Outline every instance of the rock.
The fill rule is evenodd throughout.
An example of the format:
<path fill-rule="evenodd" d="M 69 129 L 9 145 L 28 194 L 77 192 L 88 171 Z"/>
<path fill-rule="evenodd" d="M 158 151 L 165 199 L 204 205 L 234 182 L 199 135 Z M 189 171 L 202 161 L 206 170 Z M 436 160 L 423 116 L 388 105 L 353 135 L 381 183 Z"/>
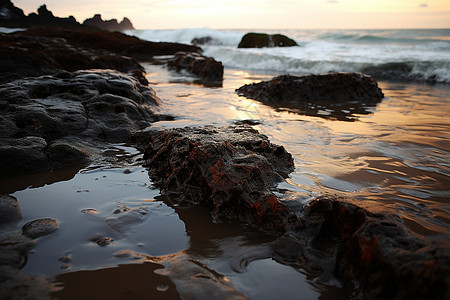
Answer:
<path fill-rule="evenodd" d="M 270 230 L 284 228 L 284 222 L 280 217 L 286 210 L 285 206 L 279 202 L 271 191 L 280 180 L 293 170 L 293 158 L 282 146 L 272 144 L 266 136 L 260 134 L 249 126 L 231 126 L 223 128 L 210 127 L 190 128 L 181 128 L 163 131 L 153 137 L 144 154 L 145 165 L 149 167 L 149 174 L 154 184 L 167 193 L 174 193 L 189 203 L 204 203 L 211 207 L 213 216 L 217 221 L 222 220 L 238 219 Z"/>
<path fill-rule="evenodd" d="M 33 136 L 26 136 L 26 137 L 14 139 L 0 139 L 1 142 L 0 147 L 0 164 L 3 168 L 0 168 L 0 176 L 7 176 L 17 174 L 22 174 L 30 172 L 35 172 L 40 170 L 51 169 L 45 152 L 47 145 L 46 141 L 42 138 Z"/>
<path fill-rule="evenodd" d="M 154 56 L 167 55 L 173 55 L 178 52 L 194 52 L 201 53 L 202 49 L 196 46 L 177 43 L 156 42 L 144 41 L 136 37 L 127 35 L 119 32 L 97 31 L 92 31 L 73 29 L 49 28 L 43 29 L 32 29 L 19 33 L 23 36 L 36 36 L 52 38 L 62 38 L 73 46 L 85 49 L 106 51 L 110 53 L 131 57 L 139 61 L 152 61 Z"/>
<path fill-rule="evenodd" d="M 192 44 L 197 46 L 200 45 L 222 45 L 222 43 L 220 41 L 213 38 L 209 36 L 204 36 L 206 37 L 195 38 L 191 40 L 191 42 Z"/>
<path fill-rule="evenodd" d="M 0 4 L 0 26 L 21 28 L 41 26 L 49 26 L 72 27 L 79 27 L 81 26 L 76 20 L 73 16 L 67 18 L 63 18 L 55 17 L 52 12 L 48 10 L 45 4 L 39 7 L 37 13 L 31 13 L 27 16 L 24 15 L 23 10 L 16 7 L 14 5 L 11 1 L 7 0 L 3 0 Z"/>
<path fill-rule="evenodd" d="M 359 73 L 330 73 L 319 75 L 306 75 L 300 76 L 284 75 L 276 77 L 269 81 L 245 85 L 235 90 L 241 96 L 260 101 L 265 104 L 278 109 L 286 109 L 290 111 L 302 114 L 327 118 L 333 118 L 341 120 L 351 121 L 355 119 L 353 113 L 364 114 L 368 114 L 367 107 L 375 105 L 381 101 L 384 96 L 376 81 L 369 76 Z"/>
<path fill-rule="evenodd" d="M 94 146 L 96 141 L 126 142 L 135 131 L 145 128 L 159 118 L 153 111 L 160 101 L 151 88 L 142 85 L 132 77 L 110 70 L 98 71 L 80 71 L 73 73 L 64 72 L 57 75 L 23 79 L 3 84 L 0 88 L 0 124 L 3 129 L 0 134 L 0 162 L 2 166 L 0 176 L 32 172 L 88 162 L 100 152 Z"/>
<path fill-rule="evenodd" d="M 52 74 L 59 72 L 63 75 L 62 70 L 71 72 L 79 70 L 92 69 L 114 69 L 126 73 L 135 77 L 143 84 L 148 84 L 144 74 L 144 69 L 136 60 L 105 50 L 97 49 L 81 46 L 74 46 L 65 39 L 57 37 L 50 37 L 23 35 L 22 32 L 11 34 L 0 34 L 0 54 L 4 59 L 0 60 L 0 82 L 6 82 L 30 76 L 38 76 Z"/>
<path fill-rule="evenodd" d="M 15 197 L 8 195 L 0 195 L 0 224 L 10 223 L 21 219 L 22 217 L 21 209 L 18 201 Z"/>
<path fill-rule="evenodd" d="M 115 31 L 134 30 L 134 28 L 131 22 L 128 18 L 124 18 L 122 22 L 118 23 L 119 22 L 115 19 L 107 20 L 105 21 L 102 19 L 100 14 L 95 14 L 93 18 L 86 19 L 83 23 L 83 25 L 96 27 L 100 29 L 111 31 Z"/>
<path fill-rule="evenodd" d="M 99 246 L 104 247 L 109 245 L 113 243 L 114 241 L 114 239 L 110 237 L 102 237 L 104 238 L 99 238 L 96 242 Z"/>
<path fill-rule="evenodd" d="M 43 219 L 39 219 L 31 221 L 25 224 L 22 228 L 23 232 L 23 236 L 24 235 L 32 239 L 36 239 L 36 238 L 50 234 L 54 232 L 58 229 L 59 225 L 55 219 L 47 218 L 41 218 Z"/>
<path fill-rule="evenodd" d="M 18 269 L 10 266 L 0 266 L 0 295 L 2 295 L 2 299 L 27 300 L 46 300 L 51 299 L 50 292 L 56 288 L 47 281 L 45 277 L 26 274 Z"/>
<path fill-rule="evenodd" d="M 222 63 L 217 61 L 212 58 L 203 56 L 197 53 L 193 52 L 189 53 L 183 52 L 176 53 L 174 58 L 167 61 L 167 64 L 170 69 L 173 69 L 179 72 L 183 70 L 187 71 L 198 77 L 205 85 L 212 86 L 221 86 L 223 79 L 223 71 L 224 69 Z"/>
<path fill-rule="evenodd" d="M 115 231 L 121 233 L 129 226 L 138 223 L 145 221 L 148 217 L 149 211 L 148 207 L 143 206 L 139 207 L 130 208 L 125 205 L 119 205 L 114 212 L 112 216 L 105 218 L 105 223 L 109 226 Z"/>
<path fill-rule="evenodd" d="M 34 245 L 34 241 L 27 237 L 22 235 L 12 235 L 8 236 L 4 236 L 0 237 L 0 266 L 7 265 L 12 266 L 18 268 L 22 267 L 26 261 L 26 257 L 28 252 L 32 249 Z"/>
<path fill-rule="evenodd" d="M 237 48 L 251 48 L 274 47 L 285 47 L 298 46 L 296 42 L 284 35 L 278 34 L 271 35 L 262 33 L 248 33 L 243 36 Z"/>

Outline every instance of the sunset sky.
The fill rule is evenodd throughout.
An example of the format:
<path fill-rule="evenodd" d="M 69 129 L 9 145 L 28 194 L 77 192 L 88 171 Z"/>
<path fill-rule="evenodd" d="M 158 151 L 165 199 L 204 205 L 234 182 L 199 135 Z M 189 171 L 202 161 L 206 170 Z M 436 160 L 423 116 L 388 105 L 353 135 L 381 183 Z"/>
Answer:
<path fill-rule="evenodd" d="M 280 28 L 287 29 L 318 28 L 335 29 L 344 28 L 450 28 L 450 0 L 444 0 L 296 0 L 148 0 L 63 0 L 11 0 L 15 5 L 24 10 L 25 14 L 36 11 L 39 6 L 45 3 L 56 16 L 65 17 L 72 15 L 80 22 L 96 13 L 100 13 L 104 19 L 116 18 L 120 20 L 125 16 L 129 18 L 137 29 L 166 29 L 192 27 L 206 27 L 218 29 L 245 28 Z"/>

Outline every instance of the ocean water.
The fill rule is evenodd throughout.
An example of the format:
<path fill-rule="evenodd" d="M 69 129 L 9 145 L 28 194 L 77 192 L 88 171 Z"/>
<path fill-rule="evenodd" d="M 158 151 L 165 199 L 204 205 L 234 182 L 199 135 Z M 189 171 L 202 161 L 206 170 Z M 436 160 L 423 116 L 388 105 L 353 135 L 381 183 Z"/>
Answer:
<path fill-rule="evenodd" d="M 211 42 L 206 45 L 201 45 L 205 55 L 210 56 L 223 63 L 225 67 L 249 70 L 259 70 L 274 71 L 286 73 L 310 73 L 314 74 L 335 71 L 351 72 L 382 73 L 384 77 L 411 79 L 422 81 L 426 81 L 450 83 L 450 29 L 366 30 L 262 30 L 255 29 L 235 30 L 215 30 L 207 28 L 187 28 L 175 30 L 145 30 L 127 31 L 128 34 L 135 35 L 145 40 L 187 43 L 191 43 L 194 38 L 211 37 Z M 299 46 L 282 48 L 242 49 L 237 48 L 242 36 L 248 32 L 282 33 L 295 40 Z"/>

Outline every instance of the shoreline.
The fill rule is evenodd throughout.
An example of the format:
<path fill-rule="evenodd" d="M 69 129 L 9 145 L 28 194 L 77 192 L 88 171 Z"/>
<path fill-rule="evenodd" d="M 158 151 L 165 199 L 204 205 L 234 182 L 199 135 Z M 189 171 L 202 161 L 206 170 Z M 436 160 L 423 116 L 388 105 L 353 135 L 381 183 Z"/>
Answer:
<path fill-rule="evenodd" d="M 328 199 L 324 198 L 321 199 L 324 201 L 318 201 L 317 207 L 312 205 L 311 208 L 307 208 L 304 211 L 305 207 L 300 208 L 292 203 L 287 205 L 293 205 L 291 213 L 294 212 L 294 214 L 298 214 L 298 218 L 307 222 L 310 217 L 312 221 L 313 219 L 318 216 L 314 216 L 315 210 L 318 206 L 319 208 L 319 215 L 323 213 L 327 214 L 330 213 L 333 215 L 337 208 L 338 212 L 341 208 L 344 208 L 351 212 L 349 218 L 352 219 L 355 217 L 352 214 L 355 210 L 357 214 L 361 214 L 365 216 L 369 216 L 370 218 L 374 217 L 370 212 L 367 212 L 363 209 L 357 206 L 353 206 L 345 202 L 341 203 L 341 202 Z M 288 265 L 289 264 L 294 260 L 299 259 L 298 248 L 300 244 L 300 249 L 305 246 L 301 244 L 306 244 L 310 243 L 310 241 L 298 236 L 299 232 L 294 225 L 294 229 L 290 228 L 287 232 L 285 237 L 284 235 L 284 240 L 278 240 L 278 243 L 281 243 L 281 246 L 275 243 L 275 246 L 273 246 L 275 250 L 275 254 L 272 254 L 280 261 L 284 261 L 284 263 Z M 120 77 L 115 81 L 110 79 L 109 82 L 110 86 L 112 81 L 116 83 L 119 85 L 123 85 L 124 81 L 126 84 L 128 89 L 129 84 L 125 82 L 127 81 L 125 80 L 130 80 L 128 77 Z M 355 232 L 354 233 L 355 228 L 361 228 L 357 226 L 365 226 L 363 222 L 363 225 L 359 224 L 354 228 L 352 230 L 350 233 L 344 230 L 338 233 L 344 235 L 342 236 L 346 236 L 349 234 L 352 236 Z M 395 224 L 391 226 L 394 227 L 399 230 L 400 230 L 400 234 L 401 233 L 403 229 L 401 224 L 400 223 L 389 220 L 388 222 L 393 224 Z M 59 79 L 68 80 L 66 79 L 76 78 L 77 74 L 75 77 L 66 73 L 61 73 Z M 119 89 L 119 91 L 116 86 L 116 89 L 112 89 L 117 93 L 117 96 L 124 97 L 124 92 Z M 144 140 L 148 140 L 149 136 L 152 136 L 152 132 L 143 132 L 143 136 Z M 345 216 L 341 216 L 337 215 L 337 221 L 347 220 L 348 220 L 348 216 L 344 215 Z M 325 238 L 329 238 L 329 234 L 326 232 L 321 232 L 322 236 L 317 239 L 320 239 Z M 364 249 L 367 249 L 371 247 L 373 240 L 372 238 L 368 240 L 370 242 L 369 245 L 364 244 Z M 363 259 L 362 257 L 363 262 L 367 263 L 367 267 L 373 266 L 371 261 L 366 261 L 365 257 L 364 259 Z M 135 94 L 127 94 L 125 97 L 131 98 L 138 99 Z M 370 285 L 370 281 L 365 283 L 368 284 L 366 288 L 370 291 L 373 287 Z M 345 243 L 350 243 L 350 244 L 354 243 L 354 240 L 346 240 L 345 238 L 343 239 Z M 314 231 L 314 226 L 311 226 L 306 228 L 306 230 Z M 309 245 L 305 247 L 306 251 L 311 250 L 313 247 Z M 45 97 L 46 95 L 45 93 L 39 92 L 42 93 L 38 95 L 38 99 L 40 97 Z M 135 80 L 131 80 L 132 85 L 138 86 L 138 85 Z M 287 249 L 288 250 L 285 254 L 283 251 L 285 250 L 280 251 L 279 250 L 277 254 L 277 249 Z M 334 203 L 337 203 L 338 207 L 338 208 L 333 207 Z M 328 228 L 333 225 L 328 224 L 328 227 L 324 225 L 324 228 Z M 337 232 L 331 232 L 333 237 L 331 238 L 334 239 L 334 235 Z M 147 122 L 146 126 L 142 126 L 141 130 L 149 125 Z M 442 267 L 450 267 L 444 263 Z M 447 276 L 449 276 L 448 270 L 447 269 L 447 273 L 443 273 Z M 412 292 L 410 291 L 404 290 L 400 292 Z M 382 217 L 380 223 L 384 222 L 384 220 Z M 309 236 L 309 238 L 314 240 L 313 236 Z M 53 77 L 51 76 L 47 76 L 46 75 L 47 79 Z M 53 238 L 51 234 L 48 238 L 49 239 Z M 345 274 L 347 273 L 343 270 L 340 271 Z M 320 209 L 321 205 L 324 210 L 322 211 Z M 308 266 L 306 263 L 305 267 L 307 270 Z M 107 148 L 109 144 L 107 141 L 106 146 Z M 50 96 L 53 92 L 55 91 L 50 91 Z M 94 158 L 93 162 L 96 162 L 96 158 Z M 374 248 L 376 252 L 378 248 L 374 247 Z M 445 253 L 445 249 L 450 249 L 448 247 L 443 250 Z M 123 110 L 127 109 L 128 106 L 124 106 L 126 109 Z M 136 161 L 133 163 L 137 163 L 141 163 Z M 305 212 L 309 211 L 309 215 Z M 119 111 L 120 114 L 124 111 Z M 412 237 L 413 241 L 416 238 Z M 367 254 L 368 256 L 373 255 L 371 254 Z M 365 275 L 365 272 L 360 273 Z M 157 88 L 158 84 L 154 86 Z M 141 91 L 141 93 L 145 93 L 142 90 Z M 329 208 L 331 204 L 331 211 Z M 339 253 L 342 254 L 339 251 L 335 250 Z M 343 246 L 342 245 L 341 243 L 339 247 Z M 105 132 L 104 128 L 103 130 L 102 128 L 103 132 Z M 132 132 L 135 129 L 131 129 Z M 100 163 L 102 163 L 102 160 L 100 160 Z M 419 245 L 422 242 L 418 242 Z M 298 245 L 293 245 L 292 243 L 296 244 Z M 289 244 L 289 247 L 285 246 Z M 383 270 L 379 271 L 383 273 Z M 344 218 L 341 220 L 340 217 Z M 377 216 L 376 216 L 377 219 L 379 217 Z M 323 221 L 321 222 L 325 222 L 327 221 Z M 134 255 L 136 254 L 132 254 L 132 256 Z M 344 277 L 347 275 L 343 275 Z M 114 86 L 114 84 L 111 85 Z M 358 238 L 358 236 L 355 237 Z M 378 237 L 375 238 L 378 239 Z M 364 255 L 361 256 L 364 257 Z M 46 77 L 41 77 L 44 78 Z M 135 105 L 137 104 L 132 104 Z M 34 129 L 29 129 L 32 130 Z M 114 161 L 113 164 L 114 166 Z M 327 219 L 326 217 L 325 220 Z M 377 224 L 376 222 L 375 225 Z M 409 232 L 407 235 L 408 236 Z M 299 262 L 294 262 L 297 263 Z M 226 291 L 226 286 L 225 289 Z"/>

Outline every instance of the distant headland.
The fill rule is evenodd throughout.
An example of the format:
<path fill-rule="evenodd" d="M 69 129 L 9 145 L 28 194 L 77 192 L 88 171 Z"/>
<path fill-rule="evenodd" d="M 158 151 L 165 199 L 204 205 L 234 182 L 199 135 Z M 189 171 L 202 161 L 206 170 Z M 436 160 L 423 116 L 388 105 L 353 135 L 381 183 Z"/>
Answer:
<path fill-rule="evenodd" d="M 54 27 L 81 28 L 79 27 L 95 27 L 103 30 L 116 31 L 133 30 L 134 28 L 130 20 L 126 17 L 120 22 L 115 19 L 107 20 L 103 20 L 100 14 L 96 14 L 91 18 L 87 19 L 82 23 L 80 23 L 72 16 L 65 18 L 54 16 L 52 12 L 48 10 L 45 4 L 41 6 L 37 9 L 37 13 L 30 13 L 29 15 L 25 15 L 22 9 L 18 8 L 9 0 L 0 0 L 0 27 L 13 27 L 20 28 L 41 27 L 45 27 L 49 26 Z"/>

